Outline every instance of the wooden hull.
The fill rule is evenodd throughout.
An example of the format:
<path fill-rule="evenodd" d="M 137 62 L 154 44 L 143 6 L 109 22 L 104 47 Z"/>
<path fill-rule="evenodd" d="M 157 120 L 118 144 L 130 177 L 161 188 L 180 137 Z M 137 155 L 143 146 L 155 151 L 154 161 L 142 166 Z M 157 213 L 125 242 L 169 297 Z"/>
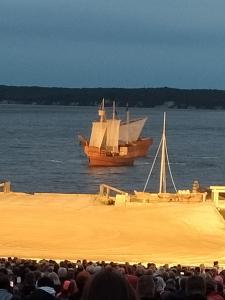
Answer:
<path fill-rule="evenodd" d="M 104 157 L 102 156 L 98 156 L 100 157 L 94 156 L 96 157 L 90 156 L 89 159 L 89 166 L 92 167 L 107 167 L 124 166 L 132 166 L 134 162 L 134 159 L 129 158 L 125 158 L 118 156 L 113 156 L 115 157 L 109 156 Z"/>
<path fill-rule="evenodd" d="M 143 192 L 139 192 L 135 191 L 135 195 L 133 198 L 134 202 L 138 200 L 140 202 L 204 202 L 206 198 L 207 193 L 195 192 L 197 193 L 186 193 L 182 194 L 178 192 L 179 193 L 155 193 Z"/>
<path fill-rule="evenodd" d="M 89 166 L 94 167 L 102 167 L 125 166 L 129 166 L 133 165 L 135 159 L 141 157 L 146 156 L 150 146 L 151 146 L 153 142 L 152 139 L 148 138 L 143 138 L 127 146 L 121 145 L 119 145 L 119 150 L 120 152 L 115 154 L 109 153 L 107 153 L 104 149 L 100 149 L 96 147 L 90 147 L 89 145 L 85 145 L 84 147 L 84 151 L 88 158 L 89 162 Z"/>

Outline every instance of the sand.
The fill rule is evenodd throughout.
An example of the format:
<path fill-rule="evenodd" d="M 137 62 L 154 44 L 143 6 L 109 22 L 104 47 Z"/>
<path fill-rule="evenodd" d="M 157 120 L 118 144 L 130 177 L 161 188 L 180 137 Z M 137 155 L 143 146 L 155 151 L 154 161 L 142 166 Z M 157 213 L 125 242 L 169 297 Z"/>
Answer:
<path fill-rule="evenodd" d="M 96 196 L 86 195 L 58 194 L 37 194 L 13 193 L 5 194 L 0 192 L 0 206 L 1 210 L 0 227 L 0 256 L 15 256 L 25 258 L 40 258 L 67 259 L 75 260 L 80 259 L 114 261 L 123 262 L 127 261 L 135 263 L 140 262 L 154 262 L 158 264 L 168 263 L 173 264 L 180 263 L 184 265 L 198 265 L 202 262 L 211 267 L 214 260 L 218 260 L 221 265 L 225 265 L 225 224 L 224 220 L 211 202 L 201 203 L 159 203 L 121 207 L 101 205 L 94 200 Z"/>

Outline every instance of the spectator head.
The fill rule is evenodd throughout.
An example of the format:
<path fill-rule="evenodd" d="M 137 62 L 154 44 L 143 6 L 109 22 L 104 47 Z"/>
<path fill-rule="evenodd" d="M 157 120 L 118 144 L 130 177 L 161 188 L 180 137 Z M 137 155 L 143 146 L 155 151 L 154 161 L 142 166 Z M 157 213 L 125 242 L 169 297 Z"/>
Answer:
<path fill-rule="evenodd" d="M 2 274 L 0 274 L 0 289 L 10 290 L 10 283 L 9 279 L 6 275 Z"/>
<path fill-rule="evenodd" d="M 223 279 L 225 282 L 225 270 L 222 270 L 220 273 L 220 275 Z"/>
<path fill-rule="evenodd" d="M 54 288 L 54 284 L 53 282 L 49 277 L 45 276 L 41 278 L 40 278 L 37 283 L 37 286 L 40 287 L 49 287 Z"/>
<path fill-rule="evenodd" d="M 211 292 L 215 292 L 217 288 L 216 282 L 215 281 L 211 279 L 212 280 L 206 280 L 206 293 L 207 295 L 211 293 Z"/>
<path fill-rule="evenodd" d="M 159 294 L 163 291 L 164 291 L 165 286 L 166 286 L 165 282 L 162 277 L 158 276 L 154 278 L 156 288 L 156 292 Z"/>
<path fill-rule="evenodd" d="M 133 267 L 129 265 L 126 265 L 126 273 L 130 275 L 133 275 L 134 273 Z"/>
<path fill-rule="evenodd" d="M 200 264 L 200 267 L 199 265 L 201 273 L 204 271 L 205 271 L 205 265 L 204 264 Z"/>
<path fill-rule="evenodd" d="M 217 283 L 219 283 L 223 285 L 223 277 L 220 275 L 216 275 L 214 279 Z"/>
<path fill-rule="evenodd" d="M 58 276 L 55 272 L 52 272 L 48 274 L 48 276 L 53 282 L 55 286 L 59 286 L 61 283 Z"/>
<path fill-rule="evenodd" d="M 70 267 L 72 268 L 68 268 L 67 275 L 67 279 L 70 280 L 75 279 L 75 272 L 74 268 Z"/>
<path fill-rule="evenodd" d="M 219 262 L 218 261 L 214 261 L 213 263 L 213 267 L 218 269 L 219 267 Z"/>
<path fill-rule="evenodd" d="M 137 294 L 141 300 L 141 298 L 148 298 L 150 299 L 154 297 L 155 293 L 155 284 L 152 275 L 144 275 L 140 277 L 139 278 L 137 284 Z"/>
<path fill-rule="evenodd" d="M 8 273 L 6 268 L 0 268 L 0 275 L 1 275 L 4 274 L 2 275 L 7 275 Z"/>
<path fill-rule="evenodd" d="M 80 292 L 82 293 L 83 290 L 85 285 L 86 285 L 87 282 L 90 277 L 90 274 L 86 271 L 84 270 L 79 273 L 78 274 L 76 278 L 76 280 L 77 286 Z"/>
<path fill-rule="evenodd" d="M 174 279 L 168 279 L 166 282 L 165 290 L 172 292 L 176 290 L 176 287 Z"/>
<path fill-rule="evenodd" d="M 94 274 L 95 267 L 92 263 L 92 265 L 88 265 L 86 268 L 86 271 L 90 274 L 92 274 L 90 275 Z"/>
<path fill-rule="evenodd" d="M 119 273 L 109 269 L 107 269 L 102 271 L 95 274 L 88 283 L 84 291 L 83 300 L 115 300 L 113 299 L 122 300 L 135 300 L 137 299 L 134 291 L 125 278 Z"/>
<path fill-rule="evenodd" d="M 82 264 L 80 263 L 78 263 L 77 266 L 77 271 L 80 272 L 83 270 L 84 270 L 84 268 Z"/>
<path fill-rule="evenodd" d="M 63 298 L 67 298 L 71 296 L 72 295 L 77 292 L 77 288 L 76 284 L 74 280 L 65 280 L 62 287 L 61 292 L 61 297 Z"/>
<path fill-rule="evenodd" d="M 140 265 L 138 265 L 136 269 L 135 275 L 138 277 L 142 276 L 143 274 L 144 276 L 145 271 L 144 267 Z"/>
<path fill-rule="evenodd" d="M 67 276 L 67 269 L 64 267 L 60 267 L 58 270 L 58 275 L 60 279 L 61 280 L 65 280 Z"/>
<path fill-rule="evenodd" d="M 102 268 L 100 265 L 96 265 L 98 266 L 95 266 L 94 271 L 94 273 L 99 272 L 103 269 Z"/>
<path fill-rule="evenodd" d="M 216 268 L 211 269 L 210 271 L 212 278 L 216 277 L 218 274 L 218 269 Z"/>
<path fill-rule="evenodd" d="M 192 277 L 188 277 L 186 283 L 186 293 L 188 296 L 192 296 L 196 295 L 201 296 L 205 296 L 206 290 L 206 286 L 204 278 L 200 276 L 190 276 Z"/>
<path fill-rule="evenodd" d="M 37 271 L 34 271 L 35 280 L 36 282 L 42 277 L 42 273 L 40 271 L 36 270 Z"/>
<path fill-rule="evenodd" d="M 24 279 L 24 284 L 32 286 L 35 286 L 35 277 L 34 272 L 33 272 L 30 271 L 26 273 Z"/>
<path fill-rule="evenodd" d="M 175 279 L 177 275 L 177 271 L 174 269 L 173 269 L 168 272 L 169 278 L 170 279 L 176 280 Z"/>

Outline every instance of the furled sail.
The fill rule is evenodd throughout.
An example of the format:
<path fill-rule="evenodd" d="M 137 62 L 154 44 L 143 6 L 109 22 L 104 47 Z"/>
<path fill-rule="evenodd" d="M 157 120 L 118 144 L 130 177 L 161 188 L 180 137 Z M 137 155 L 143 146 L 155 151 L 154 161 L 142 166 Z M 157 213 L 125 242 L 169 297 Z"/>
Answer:
<path fill-rule="evenodd" d="M 147 119 L 147 117 L 144 118 L 131 121 L 128 123 L 123 123 L 120 125 L 119 140 L 122 142 L 126 142 L 124 143 L 136 141 L 139 138 L 143 128 Z"/>
<path fill-rule="evenodd" d="M 92 125 L 92 130 L 90 139 L 89 146 L 92 146 L 100 148 L 102 145 L 104 138 L 106 132 L 107 124 L 106 122 L 93 122 Z"/>
<path fill-rule="evenodd" d="M 111 120 L 107 120 L 107 127 L 106 144 L 106 150 L 112 152 L 118 152 L 118 146 L 119 136 L 120 120 L 113 119 Z"/>

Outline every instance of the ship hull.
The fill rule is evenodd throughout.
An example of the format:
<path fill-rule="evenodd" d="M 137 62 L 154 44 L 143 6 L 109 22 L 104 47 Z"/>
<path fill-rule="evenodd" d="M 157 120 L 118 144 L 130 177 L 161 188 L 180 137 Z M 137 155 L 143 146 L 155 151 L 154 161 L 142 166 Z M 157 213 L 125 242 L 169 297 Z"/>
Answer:
<path fill-rule="evenodd" d="M 178 192 L 174 193 L 155 193 L 143 192 L 139 192 L 135 191 L 135 195 L 133 198 L 134 203 L 138 198 L 139 203 L 140 202 L 155 202 L 153 201 L 160 202 L 204 202 L 206 198 L 207 194 L 206 192 L 194 192 L 196 193 L 188 192 L 182 193 Z"/>
<path fill-rule="evenodd" d="M 96 147 L 90 147 L 89 145 L 85 145 L 84 147 L 84 151 L 88 158 L 90 167 L 103 167 L 126 166 L 132 166 L 134 162 L 135 159 L 146 156 L 150 146 L 151 146 L 153 142 L 152 139 L 148 138 L 143 138 L 127 146 L 121 145 L 119 145 L 119 148 L 120 152 L 118 153 L 113 154 L 111 153 L 107 153 L 104 149 L 100 149 Z"/>

